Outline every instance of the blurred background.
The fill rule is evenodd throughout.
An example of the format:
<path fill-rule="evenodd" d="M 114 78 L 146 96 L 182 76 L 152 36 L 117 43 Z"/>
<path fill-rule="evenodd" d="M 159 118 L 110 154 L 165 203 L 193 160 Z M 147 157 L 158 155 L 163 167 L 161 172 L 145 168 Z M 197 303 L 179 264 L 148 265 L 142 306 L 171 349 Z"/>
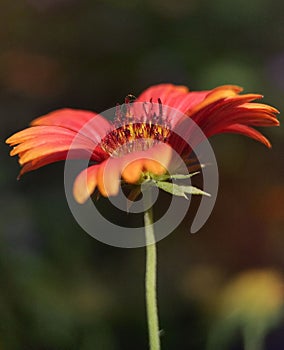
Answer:
<path fill-rule="evenodd" d="M 0 166 L 0 350 L 57 350 L 88 349 L 109 350 L 147 349 L 147 332 L 144 297 L 144 249 L 127 250 L 106 246 L 86 234 L 73 219 L 65 199 L 63 180 L 64 163 L 58 163 L 28 174 L 16 182 L 19 169 L 16 158 L 11 158 L 4 140 L 14 132 L 26 127 L 31 120 L 56 108 L 69 107 L 102 111 L 122 102 L 128 93 L 137 95 L 150 85 L 163 82 L 185 84 L 193 90 L 203 90 L 227 83 L 242 85 L 246 91 L 265 94 L 264 101 L 284 111 L 284 2 L 275 0 L 226 1 L 194 0 L 153 0 L 149 1 L 127 0 L 0 0 L 0 133 L 1 137 Z M 263 130 L 273 144 L 271 151 L 252 140 L 236 135 L 221 135 L 211 140 L 218 162 L 220 174 L 220 190 L 214 210 L 205 226 L 195 235 L 189 235 L 190 217 L 173 233 L 158 244 L 159 281 L 158 287 L 163 349 L 221 349 L 240 350 L 254 338 L 262 339 L 263 350 L 280 350 L 284 348 L 283 293 L 284 240 L 283 235 L 284 179 L 283 127 Z M 247 346 L 246 350 L 260 350 L 260 347 Z"/>

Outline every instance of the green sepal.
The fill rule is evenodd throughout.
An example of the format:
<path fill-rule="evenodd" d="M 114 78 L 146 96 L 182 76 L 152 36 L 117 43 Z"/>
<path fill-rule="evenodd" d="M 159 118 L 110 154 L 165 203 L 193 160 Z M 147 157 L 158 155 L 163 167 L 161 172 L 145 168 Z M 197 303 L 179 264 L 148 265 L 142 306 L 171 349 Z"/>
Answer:
<path fill-rule="evenodd" d="M 180 196 L 185 198 L 188 199 L 187 194 L 200 195 L 211 196 L 210 194 L 196 187 L 192 186 L 179 185 L 174 183 L 167 182 L 161 181 L 156 181 L 156 186 L 161 189 L 173 195 Z"/>
<path fill-rule="evenodd" d="M 145 177 L 149 179 L 149 180 L 160 181 L 166 181 L 171 179 L 182 180 L 190 178 L 195 175 L 199 174 L 201 172 L 197 171 L 190 174 L 176 174 L 172 175 L 168 174 L 158 175 L 151 173 L 144 174 L 143 181 L 143 182 L 145 181 Z"/>
<path fill-rule="evenodd" d="M 179 174 L 171 175 L 170 178 L 171 179 L 181 180 L 190 178 L 200 173 L 199 171 L 195 172 L 194 172 L 190 174 Z"/>

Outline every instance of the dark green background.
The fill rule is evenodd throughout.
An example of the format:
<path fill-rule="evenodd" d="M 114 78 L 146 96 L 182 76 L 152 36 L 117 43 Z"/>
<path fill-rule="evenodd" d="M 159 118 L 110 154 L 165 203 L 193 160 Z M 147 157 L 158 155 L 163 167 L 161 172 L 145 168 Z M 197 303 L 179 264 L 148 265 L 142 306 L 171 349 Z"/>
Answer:
<path fill-rule="evenodd" d="M 4 140 L 13 133 L 27 126 L 32 119 L 56 108 L 71 107 L 101 111 L 122 102 L 128 93 L 136 95 L 149 86 L 161 82 L 184 84 L 195 90 L 210 89 L 221 84 L 239 84 L 247 91 L 265 94 L 265 102 L 284 110 L 284 2 L 273 0 L 227 1 L 193 0 L 109 1 L 83 0 L 0 0 L 0 107 L 1 121 L 0 186 L 1 190 L 0 243 L 0 350 L 73 350 L 110 350 L 147 349 L 147 335 L 143 289 L 144 267 L 144 249 L 127 250 L 107 246 L 93 239 L 80 228 L 72 217 L 65 199 L 63 180 L 64 163 L 55 164 L 26 175 L 20 182 L 15 181 L 19 168 L 16 159 L 10 158 Z M 283 128 L 262 129 L 274 145 L 271 151 L 252 140 L 236 135 L 222 135 L 212 139 L 220 171 L 220 189 L 215 208 L 209 220 L 197 235 L 189 235 L 190 218 L 185 220 L 179 229 L 158 244 L 159 262 L 159 301 L 163 350 L 203 349 L 216 317 L 215 298 L 230 279 L 239 273 L 251 269 L 272 269 L 282 272 L 284 263 L 283 214 L 284 198 Z M 284 325 L 281 321 L 267 337 L 267 350 L 284 349 Z M 241 339 L 236 329 L 236 335 L 228 349 L 242 349 Z"/>

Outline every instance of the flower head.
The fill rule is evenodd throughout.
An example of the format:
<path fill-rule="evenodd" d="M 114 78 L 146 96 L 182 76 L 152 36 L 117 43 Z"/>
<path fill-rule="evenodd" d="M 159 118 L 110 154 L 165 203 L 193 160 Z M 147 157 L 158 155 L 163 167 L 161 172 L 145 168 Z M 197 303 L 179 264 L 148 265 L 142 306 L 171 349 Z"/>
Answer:
<path fill-rule="evenodd" d="M 138 184 L 142 182 L 146 173 L 154 176 L 162 176 L 167 173 L 172 161 L 172 152 L 173 148 L 184 160 L 192 152 L 185 139 L 193 138 L 194 130 L 184 130 L 184 140 L 181 139 L 175 131 L 183 127 L 184 118 L 189 118 L 202 130 L 206 137 L 222 133 L 239 133 L 259 141 L 270 147 L 269 141 L 259 132 L 252 127 L 257 126 L 278 126 L 279 122 L 275 116 L 278 112 L 275 108 L 265 104 L 251 102 L 262 97 L 258 94 L 238 94 L 243 90 L 239 87 L 230 85 L 218 87 L 212 90 L 196 92 L 189 92 L 185 86 L 177 86 L 170 84 L 163 84 L 149 87 L 133 102 L 132 96 L 126 98 L 126 102 L 122 107 L 118 106 L 113 124 L 98 114 L 89 111 L 70 109 L 60 109 L 33 120 L 30 127 L 11 136 L 6 142 L 13 147 L 11 156 L 18 155 L 21 168 L 20 176 L 29 171 L 34 170 L 48 164 L 68 158 L 88 158 L 93 164 L 79 174 L 74 183 L 74 195 L 77 201 L 81 203 L 85 202 L 97 187 L 101 195 L 108 196 L 117 195 L 121 179 L 130 184 Z"/>

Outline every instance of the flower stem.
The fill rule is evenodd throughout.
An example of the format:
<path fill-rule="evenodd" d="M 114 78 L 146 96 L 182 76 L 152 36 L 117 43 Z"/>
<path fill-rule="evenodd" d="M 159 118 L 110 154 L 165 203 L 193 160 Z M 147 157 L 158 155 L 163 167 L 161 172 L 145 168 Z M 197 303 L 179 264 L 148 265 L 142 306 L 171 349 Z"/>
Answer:
<path fill-rule="evenodd" d="M 160 350 L 160 345 L 159 326 L 157 304 L 156 285 L 157 259 L 156 248 L 153 224 L 153 215 L 152 206 L 151 208 L 146 209 L 144 215 L 144 220 L 146 240 L 146 263 L 145 286 L 146 300 L 147 316 L 148 326 L 149 340 L 150 350 Z M 145 209 L 147 206 L 150 202 L 150 189 L 142 196 L 144 197 Z"/>

